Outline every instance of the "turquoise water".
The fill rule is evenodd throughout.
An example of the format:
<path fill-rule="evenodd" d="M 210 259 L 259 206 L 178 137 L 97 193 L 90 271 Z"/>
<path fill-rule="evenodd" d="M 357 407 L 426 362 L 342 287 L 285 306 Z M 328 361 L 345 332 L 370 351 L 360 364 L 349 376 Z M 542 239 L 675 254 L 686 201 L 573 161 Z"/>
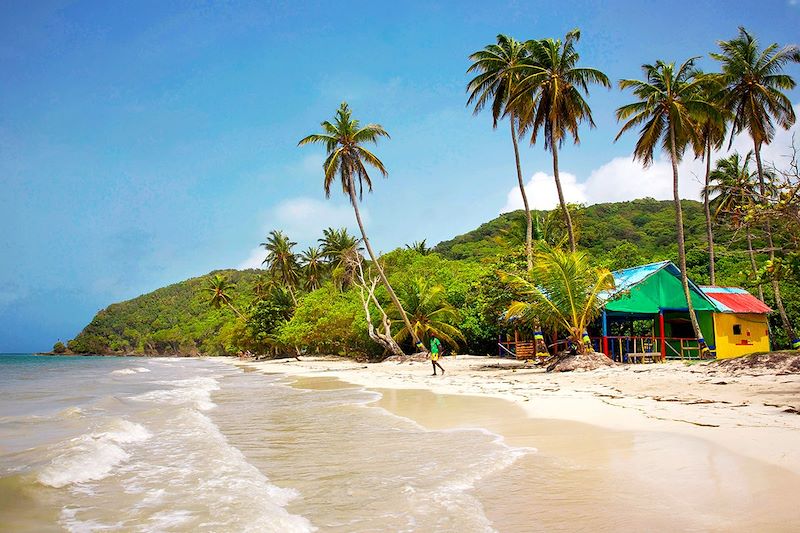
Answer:
<path fill-rule="evenodd" d="M 508 467 L 525 451 L 509 449 L 493 435 L 480 431 L 428 431 L 409 420 L 367 405 L 380 396 L 358 387 L 296 388 L 279 376 L 247 373 L 220 360 L 175 358 L 44 357 L 27 355 L 0 356 L 0 531 L 341 531 L 493 531 L 480 501 L 471 492 L 479 479 Z M 458 454 L 432 454 L 431 450 L 459 450 Z"/>
<path fill-rule="evenodd" d="M 503 401 L 410 390 L 373 391 L 327 378 L 292 380 L 283 376 L 246 372 L 220 359 L 162 358 L 47 357 L 17 355 L 0 357 L 0 532 L 97 531 L 331 532 L 390 531 L 450 532 L 607 531 L 795 531 L 800 518 L 794 499 L 800 476 L 741 456 L 702 440 L 668 433 L 611 431 L 593 426 L 507 414 L 519 408 Z M 468 424 L 487 416 L 503 421 L 516 443 L 530 448 L 510 447 L 497 435 L 481 429 L 430 430 L 385 408 L 423 422 L 462 419 Z"/>

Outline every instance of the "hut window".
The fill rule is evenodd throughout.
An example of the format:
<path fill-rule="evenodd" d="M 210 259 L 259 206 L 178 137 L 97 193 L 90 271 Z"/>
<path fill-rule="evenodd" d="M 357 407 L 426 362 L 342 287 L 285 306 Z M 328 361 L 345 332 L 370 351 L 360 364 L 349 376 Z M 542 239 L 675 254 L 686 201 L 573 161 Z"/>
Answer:
<path fill-rule="evenodd" d="M 741 335 L 741 325 L 739 324 L 734 324 L 733 327 L 733 334 L 736 335 Z"/>

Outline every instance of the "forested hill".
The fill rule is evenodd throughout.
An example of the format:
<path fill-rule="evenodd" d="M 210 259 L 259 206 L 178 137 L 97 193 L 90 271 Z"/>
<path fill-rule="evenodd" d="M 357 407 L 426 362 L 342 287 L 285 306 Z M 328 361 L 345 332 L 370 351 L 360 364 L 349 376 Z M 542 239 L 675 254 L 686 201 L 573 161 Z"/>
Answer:
<path fill-rule="evenodd" d="M 278 346 L 303 346 L 332 353 L 360 353 L 372 358 L 375 346 L 366 335 L 366 324 L 357 289 L 337 290 L 334 275 L 325 274 L 321 288 L 309 293 L 299 288 L 297 312 L 291 302 L 276 303 L 263 295 L 263 270 L 222 270 L 171 285 L 128 301 L 114 304 L 99 313 L 68 346 L 74 353 L 199 354 L 234 353 L 242 348 L 260 351 Z M 413 296 L 438 284 L 447 304 L 456 310 L 457 324 L 467 339 L 461 348 L 478 354 L 491 350 L 498 331 L 497 318 L 510 298 L 508 288 L 497 278 L 497 269 L 524 269 L 525 216 L 521 210 L 500 216 L 474 230 L 437 245 L 430 255 L 423 245 L 420 253 L 407 249 L 394 250 L 385 257 L 388 277 L 396 290 Z M 641 200 L 593 205 L 574 209 L 580 249 L 586 250 L 597 265 L 613 270 L 666 259 L 676 260 L 677 252 L 674 208 L 671 201 Z M 750 270 L 744 237 L 721 225 L 715 229 L 717 260 L 717 285 L 741 285 L 744 281 L 742 273 Z M 708 283 L 708 259 L 702 203 L 683 201 L 687 248 L 687 264 L 691 278 L 700 283 Z M 561 241 L 565 234 L 560 211 L 535 212 L 534 237 L 554 244 Z M 228 307 L 214 308 L 209 305 L 209 282 L 215 274 L 223 274 L 232 285 L 233 305 L 247 317 L 246 321 L 236 320 L 236 314 Z M 800 316 L 800 287 L 795 280 L 784 281 L 784 299 L 791 316 Z M 763 235 L 754 233 L 754 248 L 764 247 Z M 773 317 L 776 334 L 780 335 L 777 317 Z M 766 257 L 757 257 L 762 264 Z"/>
<path fill-rule="evenodd" d="M 97 313 L 91 323 L 73 340 L 68 343 L 68 348 L 75 353 L 97 353 L 148 354 L 179 353 L 189 355 L 224 352 L 223 345 L 231 334 L 235 316 L 230 308 L 222 307 L 218 309 L 208 305 L 209 295 L 206 288 L 213 277 L 218 274 L 223 275 L 236 286 L 237 290 L 232 293 L 233 305 L 242 308 L 248 305 L 259 271 L 255 270 L 219 270 L 164 287 L 130 300 L 113 304 Z"/>
<path fill-rule="evenodd" d="M 677 255 L 674 205 L 672 201 L 658 201 L 650 198 L 624 202 L 596 204 L 573 211 L 573 219 L 577 222 L 579 247 L 587 251 L 596 258 L 603 258 L 616 249 L 621 249 L 627 255 L 638 253 L 642 259 L 653 260 L 667 259 Z M 450 259 L 481 259 L 501 254 L 506 251 L 511 243 L 524 244 L 526 225 L 524 212 L 519 210 L 503 214 L 472 231 L 440 243 L 435 247 L 435 251 Z M 686 200 L 682 201 L 687 248 L 705 247 L 705 225 L 702 203 Z M 564 233 L 560 211 L 534 211 L 534 236 L 550 241 L 558 238 Z M 720 240 L 723 244 L 730 235 L 726 234 Z"/>

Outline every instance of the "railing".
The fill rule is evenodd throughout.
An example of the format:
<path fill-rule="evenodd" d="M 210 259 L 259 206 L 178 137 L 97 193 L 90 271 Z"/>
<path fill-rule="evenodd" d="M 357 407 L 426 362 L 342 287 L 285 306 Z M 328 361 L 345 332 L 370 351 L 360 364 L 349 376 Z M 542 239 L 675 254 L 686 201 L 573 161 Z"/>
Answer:
<path fill-rule="evenodd" d="M 647 336 L 607 336 L 605 339 L 606 349 L 600 350 L 614 360 L 621 362 L 632 362 L 638 359 L 643 360 L 649 356 L 652 360 L 673 360 L 700 359 L 700 349 L 696 339 L 671 337 L 663 338 L 663 346 L 661 337 Z"/>
<path fill-rule="evenodd" d="M 674 360 L 686 360 L 701 359 L 700 349 L 696 339 L 688 338 L 669 337 L 663 339 L 663 347 L 661 337 L 647 336 L 608 336 L 604 337 L 591 337 L 592 348 L 597 352 L 604 353 L 610 358 L 616 361 L 626 363 L 634 362 Z M 498 356 L 522 359 L 537 357 L 535 341 L 519 341 L 498 341 Z M 568 340 L 558 340 L 552 344 L 548 345 L 548 355 L 561 352 L 568 347 Z"/>

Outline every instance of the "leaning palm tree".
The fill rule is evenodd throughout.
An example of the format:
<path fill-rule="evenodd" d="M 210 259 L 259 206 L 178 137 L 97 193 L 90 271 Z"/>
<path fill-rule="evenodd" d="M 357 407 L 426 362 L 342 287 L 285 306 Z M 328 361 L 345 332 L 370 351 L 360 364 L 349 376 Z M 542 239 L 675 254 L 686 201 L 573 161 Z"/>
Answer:
<path fill-rule="evenodd" d="M 323 260 L 323 254 L 319 247 L 309 246 L 300 256 L 300 262 L 305 280 L 305 288 L 310 291 L 318 289 L 321 285 L 326 269 L 326 265 Z"/>
<path fill-rule="evenodd" d="M 219 274 L 217 274 L 210 279 L 204 291 L 209 293 L 209 302 L 213 307 L 218 308 L 225 306 L 229 307 L 240 318 L 245 318 L 232 303 L 232 293 L 234 289 L 234 285 L 228 282 L 226 278 Z"/>
<path fill-rule="evenodd" d="M 602 304 L 599 293 L 614 288 L 614 278 L 610 271 L 593 267 L 589 258 L 584 252 L 567 252 L 540 242 L 535 258 L 534 268 L 529 278 L 510 274 L 503 274 L 502 279 L 508 283 L 523 300 L 511 303 L 506 313 L 506 318 L 517 320 L 522 324 L 533 326 L 537 331 L 540 324 L 565 333 L 567 337 L 577 348 L 580 353 L 585 354 L 589 347 L 582 340 L 587 327 L 600 313 Z"/>
<path fill-rule="evenodd" d="M 387 314 L 399 326 L 394 334 L 394 340 L 398 343 L 402 343 L 411 337 L 418 338 L 428 344 L 433 335 L 452 348 L 466 341 L 462 333 L 457 326 L 459 319 L 458 311 L 447 302 L 443 286 L 433 283 L 428 279 L 415 277 L 399 287 L 398 293 L 410 317 L 411 328 L 399 322 L 396 311 L 391 308 Z"/>
<path fill-rule="evenodd" d="M 323 133 L 310 135 L 300 140 L 298 145 L 315 144 L 325 144 L 327 157 L 323 164 L 324 176 L 323 184 L 326 197 L 330 197 L 331 187 L 338 177 L 344 193 L 349 196 L 364 243 L 381 279 L 406 326 L 411 330 L 411 325 L 401 304 L 390 284 L 381 265 L 368 240 L 358 207 L 358 201 L 362 196 L 365 183 L 369 192 L 372 190 L 372 183 L 365 164 L 373 167 L 385 177 L 389 174 L 380 159 L 361 145 L 368 142 L 376 143 L 380 137 L 390 137 L 385 129 L 377 124 L 368 124 L 362 127 L 358 120 L 354 119 L 347 103 L 343 102 L 337 111 L 333 122 L 327 121 L 322 122 Z M 414 336 L 415 345 L 420 345 L 419 338 Z"/>
<path fill-rule="evenodd" d="M 718 41 L 721 53 L 712 53 L 711 57 L 722 63 L 722 81 L 726 89 L 725 103 L 732 113 L 731 144 L 734 136 L 746 130 L 753 141 L 755 158 L 760 187 L 760 196 L 767 196 L 765 174 L 761 159 L 762 145 L 771 143 L 775 133 L 775 122 L 784 129 L 789 129 L 794 123 L 796 118 L 791 101 L 782 91 L 795 89 L 795 81 L 783 71 L 787 64 L 800 62 L 800 48 L 794 44 L 781 47 L 775 42 L 762 50 L 756 38 L 740 26 L 738 37 L 728 41 Z M 793 341 L 797 337 L 785 311 L 777 279 L 773 278 L 772 285 L 776 303 L 785 329 Z M 766 229 L 770 261 L 774 261 L 775 253 L 770 224 L 767 220 Z"/>
<path fill-rule="evenodd" d="M 292 241 L 281 230 L 272 230 L 265 241 L 259 244 L 265 248 L 267 252 L 266 259 L 261 263 L 266 265 L 267 270 L 275 281 L 282 283 L 289 291 L 296 306 L 297 303 L 296 296 L 293 289 L 297 286 L 299 277 L 297 256 L 292 250 L 296 243 Z"/>
<path fill-rule="evenodd" d="M 545 39 L 528 41 L 526 45 L 530 52 L 521 78 L 515 88 L 510 107 L 519 107 L 524 110 L 520 119 L 523 130 L 531 129 L 531 144 L 535 143 L 541 131 L 544 138 L 544 148 L 552 152 L 554 177 L 560 204 L 568 233 L 571 250 L 576 251 L 576 239 L 570 214 L 564 196 L 559 174 L 558 150 L 563 144 L 565 138 L 569 135 L 575 144 L 579 144 L 578 128 L 581 122 L 587 122 L 591 128 L 595 126 L 591 110 L 582 93 L 588 94 L 588 85 L 594 83 L 610 88 L 610 82 L 605 74 L 596 69 L 576 66 L 580 58 L 574 46 L 580 38 L 580 31 L 576 29 L 566 34 L 564 40 Z M 532 101 L 532 105 L 522 105 L 528 101 Z"/>
<path fill-rule="evenodd" d="M 530 209 L 522 175 L 518 144 L 518 139 L 520 125 L 518 109 L 509 104 L 520 78 L 520 69 L 524 65 L 528 51 L 524 44 L 508 36 L 502 34 L 497 36 L 497 43 L 488 45 L 468 57 L 473 62 L 467 71 L 478 73 L 469 83 L 467 87 L 469 94 L 467 105 L 474 105 L 474 114 L 478 114 L 487 104 L 491 106 L 494 129 L 505 114 L 509 117 L 511 135 L 515 158 L 517 178 L 525 212 L 527 225 L 526 234 L 526 250 L 528 270 L 532 269 L 532 223 Z"/>
<path fill-rule="evenodd" d="M 704 89 L 710 80 L 696 69 L 694 63 L 696 58 L 691 58 L 676 68 L 675 64 L 658 61 L 653 65 L 642 65 L 646 81 L 623 79 L 619 83 L 621 89 L 631 89 L 640 100 L 620 107 L 616 112 L 617 120 L 627 120 L 616 137 L 616 141 L 628 130 L 641 125 L 640 134 L 635 147 L 633 157 L 642 161 L 645 166 L 652 165 L 657 147 L 663 149 L 670 157 L 673 173 L 673 197 L 675 206 L 679 261 L 684 294 L 687 302 L 688 312 L 701 353 L 707 350 L 692 303 L 687 276 L 683 218 L 678 186 L 679 182 L 678 165 L 689 143 L 698 145 L 699 121 L 702 117 L 714 117 L 720 114 L 718 109 L 704 98 L 708 95 Z"/>
<path fill-rule="evenodd" d="M 695 154 L 704 159 L 706 165 L 705 180 L 705 188 L 709 188 L 711 169 L 711 159 L 714 151 L 720 149 L 724 143 L 727 130 L 727 115 L 721 105 L 724 94 L 718 81 L 720 77 L 712 75 L 703 90 L 705 91 L 704 100 L 719 107 L 717 112 L 712 115 L 704 115 L 699 118 L 699 133 L 695 147 Z M 716 285 L 715 252 L 711 211 L 708 197 L 704 194 L 704 211 L 706 226 L 707 239 L 709 250 L 709 266 L 710 282 L 712 286 Z"/>

